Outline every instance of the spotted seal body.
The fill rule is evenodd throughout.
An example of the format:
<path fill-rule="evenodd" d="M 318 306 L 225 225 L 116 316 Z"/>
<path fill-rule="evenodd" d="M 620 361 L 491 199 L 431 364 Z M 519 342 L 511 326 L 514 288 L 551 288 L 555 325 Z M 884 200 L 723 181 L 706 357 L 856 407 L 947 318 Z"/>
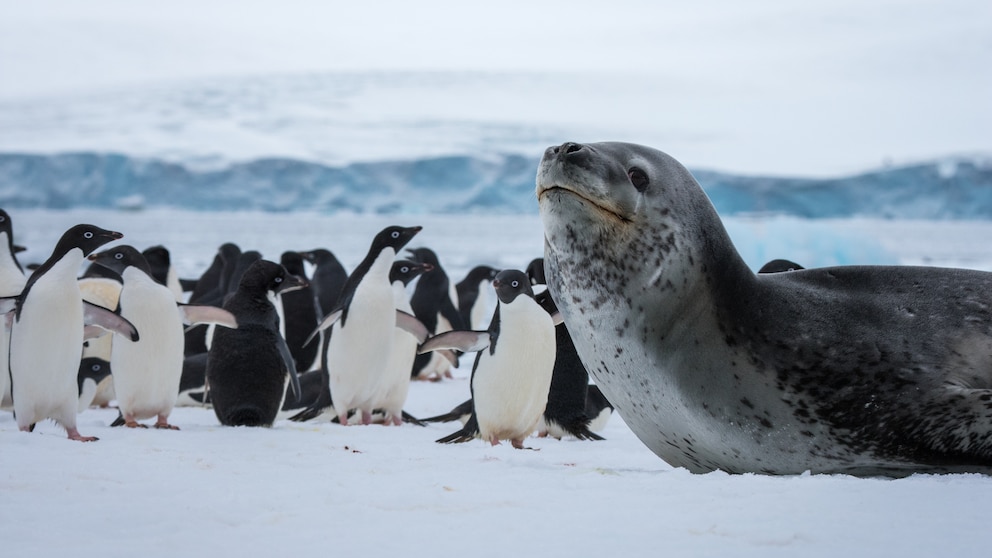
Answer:
<path fill-rule="evenodd" d="M 992 274 L 970 270 L 911 267 L 852 266 L 755 275 L 739 257 L 711 203 L 688 171 L 670 156 L 648 147 L 619 143 L 567 144 L 547 149 L 537 174 L 537 191 L 545 234 L 548 283 L 585 366 L 637 436 L 666 462 L 697 472 L 717 470 L 779 474 L 814 472 L 899 476 L 920 472 L 992 472 Z"/>

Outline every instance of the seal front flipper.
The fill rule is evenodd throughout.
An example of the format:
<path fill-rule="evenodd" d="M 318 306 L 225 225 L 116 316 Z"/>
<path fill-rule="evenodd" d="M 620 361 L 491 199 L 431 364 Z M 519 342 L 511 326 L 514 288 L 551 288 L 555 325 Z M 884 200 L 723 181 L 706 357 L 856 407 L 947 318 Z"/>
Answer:
<path fill-rule="evenodd" d="M 433 337 L 426 341 L 418 350 L 418 354 L 422 354 L 433 351 L 443 349 L 456 349 L 465 352 L 475 352 L 484 349 L 490 345 L 491 341 L 491 334 L 487 331 L 449 331 Z"/>
<path fill-rule="evenodd" d="M 100 306 L 83 301 L 84 313 L 84 326 L 95 326 L 128 338 L 134 342 L 139 341 L 139 334 L 132 323 L 118 314 Z M 90 328 L 87 332 L 93 332 Z"/>
<path fill-rule="evenodd" d="M 310 334 L 304 342 L 304 346 L 308 345 L 320 332 L 329 328 L 340 319 L 343 313 L 343 309 L 339 309 L 324 317 L 324 318 L 314 331 Z"/>
<path fill-rule="evenodd" d="M 178 306 L 182 321 L 187 325 L 193 326 L 207 323 L 220 325 L 233 329 L 237 329 L 238 325 L 235 316 L 226 310 L 214 306 L 191 304 L 179 304 Z"/>

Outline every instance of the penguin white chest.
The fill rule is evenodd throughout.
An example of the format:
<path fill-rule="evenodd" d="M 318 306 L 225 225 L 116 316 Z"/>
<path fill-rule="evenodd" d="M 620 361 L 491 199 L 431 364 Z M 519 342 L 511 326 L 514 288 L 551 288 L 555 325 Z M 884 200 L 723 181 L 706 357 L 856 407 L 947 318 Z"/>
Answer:
<path fill-rule="evenodd" d="M 347 318 L 334 324 L 326 359 L 331 385 L 331 392 L 335 407 L 352 409 L 368 402 L 375 396 L 390 354 L 396 321 L 396 311 L 394 306 L 392 289 L 388 279 L 388 272 L 393 260 L 393 254 L 388 249 L 375 260 L 372 266 L 357 286 L 347 310 Z"/>
<path fill-rule="evenodd" d="M 520 299 L 500 307 L 500 331 L 494 350 L 483 349 L 472 380 L 474 402 L 481 438 L 486 439 L 517 439 L 525 437 L 533 432 L 546 406 L 556 352 L 554 325 L 550 316 L 531 299 Z"/>
<path fill-rule="evenodd" d="M 78 389 L 76 380 L 83 339 L 83 303 L 76 281 L 76 274 L 82 261 L 82 252 L 77 249 L 67 254 L 34 282 L 12 327 L 10 349 L 10 363 L 14 408 L 19 422 L 49 417 L 68 403 L 75 412 Z"/>
<path fill-rule="evenodd" d="M 129 267 L 124 273 L 124 286 L 121 292 L 120 304 L 122 316 L 132 322 L 142 337 L 136 342 L 113 343 L 112 360 L 115 393 L 122 412 L 137 419 L 149 418 L 171 411 L 177 397 L 183 362 L 184 344 L 183 327 L 173 294 L 170 289 L 155 282 L 144 273 Z"/>

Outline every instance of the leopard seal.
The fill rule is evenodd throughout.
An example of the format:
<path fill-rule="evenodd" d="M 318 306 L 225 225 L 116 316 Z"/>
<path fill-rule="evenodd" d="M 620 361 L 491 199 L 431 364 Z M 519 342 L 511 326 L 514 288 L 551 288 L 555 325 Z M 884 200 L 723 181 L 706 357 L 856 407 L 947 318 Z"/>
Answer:
<path fill-rule="evenodd" d="M 759 275 L 752 272 L 740 257 L 710 201 L 688 170 L 669 155 L 648 147 L 624 143 L 565 144 L 547 148 L 537 171 L 536 190 L 545 236 L 547 282 L 581 358 L 598 385 L 639 439 L 667 463 L 698 473 L 721 470 L 733 473 L 797 474 L 806 472 L 898 477 L 915 473 L 992 472 L 992 273 L 971 270 L 899 266 L 844 266 Z"/>

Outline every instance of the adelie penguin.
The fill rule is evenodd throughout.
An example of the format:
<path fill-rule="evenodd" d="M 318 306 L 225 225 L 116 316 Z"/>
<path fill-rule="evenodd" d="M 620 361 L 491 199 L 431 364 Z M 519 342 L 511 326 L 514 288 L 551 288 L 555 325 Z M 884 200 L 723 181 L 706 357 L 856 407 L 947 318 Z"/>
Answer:
<path fill-rule="evenodd" d="M 63 234 L 51 255 L 28 280 L 24 289 L 11 305 L 9 299 L 4 300 L 1 312 L 11 311 L 13 315 L 11 327 L 10 366 L 14 410 L 19 430 L 32 431 L 35 423 L 46 418 L 52 418 L 65 429 L 70 440 L 93 441 L 97 438 L 82 436 L 76 426 L 78 403 L 77 376 L 85 330 L 94 326 L 111 329 L 131 341 L 139 340 L 138 331 L 128 321 L 108 310 L 83 302 L 77 282 L 77 275 L 85 257 L 100 246 L 121 238 L 122 234 L 83 223 L 71 228 Z"/>
<path fill-rule="evenodd" d="M 348 425 L 349 410 L 361 410 L 361 423 L 371 424 L 373 406 L 389 357 L 395 328 L 400 327 L 412 333 L 421 341 L 428 335 L 422 323 L 411 315 L 396 309 L 389 274 L 397 253 L 422 227 L 389 226 L 379 232 L 374 238 L 366 256 L 348 278 L 336 307 L 323 320 L 311 336 L 310 341 L 322 330 L 330 329 L 330 339 L 326 349 L 324 366 L 329 376 L 329 388 L 333 409 L 342 425 Z M 319 414 L 323 409 L 312 407 L 300 415 L 310 418 Z"/>
<path fill-rule="evenodd" d="M 394 328 L 392 345 L 388 362 L 377 394 L 371 406 L 375 409 L 382 409 L 385 424 L 401 425 L 403 420 L 403 407 L 406 401 L 411 380 L 410 370 L 418 350 L 418 339 L 412 334 L 399 328 Z M 393 263 L 389 277 L 393 292 L 395 309 L 411 315 L 410 298 L 406 289 L 407 285 L 422 274 L 434 268 L 431 264 L 401 260 Z"/>
<path fill-rule="evenodd" d="M 521 270 L 504 270 L 492 281 L 499 301 L 488 331 L 451 331 L 432 338 L 421 346 L 421 353 L 445 347 L 469 352 L 478 351 L 474 364 L 470 383 L 473 406 L 472 415 L 462 429 L 437 441 L 441 443 L 464 442 L 480 437 L 494 445 L 507 438 L 515 448 L 523 448 L 523 440 L 534 432 L 546 407 L 555 360 L 555 319 L 536 302 L 528 278 Z"/>
<path fill-rule="evenodd" d="M 177 302 L 181 302 L 184 297 L 184 289 L 181 281 L 172 263 L 171 254 L 167 248 L 161 245 L 157 245 L 145 249 L 141 252 L 148 263 L 151 270 L 151 275 L 155 281 L 163 285 L 167 286 L 174 295 Z"/>
<path fill-rule="evenodd" d="M 27 282 L 27 278 L 15 255 L 17 251 L 13 242 L 13 232 L 12 221 L 8 213 L 0 208 L 0 297 L 14 297 L 20 294 Z M 3 324 L 0 339 L 0 408 L 10 409 L 12 404 L 10 393 L 10 377 L 8 364 L 9 346 L 9 328 Z"/>
<path fill-rule="evenodd" d="M 232 313 L 210 306 L 177 304 L 173 290 L 153 279 L 151 269 L 143 254 L 131 246 L 123 245 L 89 256 L 90 260 L 111 270 L 121 278 L 122 284 L 119 301 L 119 313 L 142 331 L 141 339 L 133 343 L 114 343 L 111 350 L 114 388 L 121 416 L 111 426 L 143 427 L 137 420 L 156 418 L 155 429 L 178 429 L 167 421 L 176 403 L 183 366 L 184 352 L 183 324 L 192 325 L 204 323 L 218 324 L 228 328 L 237 328 L 237 323 Z"/>
<path fill-rule="evenodd" d="M 313 368 L 316 363 L 320 347 L 318 343 L 304 344 L 308 336 L 319 323 L 320 315 L 315 294 L 312 288 L 312 281 L 307 286 L 293 291 L 285 292 L 278 297 L 282 308 L 284 337 L 296 363 L 297 371 L 301 373 Z M 281 255 L 280 263 L 291 274 L 307 280 L 303 257 L 299 252 L 287 251 Z"/>
<path fill-rule="evenodd" d="M 578 355 L 571 337 L 564 323 L 560 323 L 555 326 L 556 346 L 556 356 L 547 405 L 538 429 L 540 436 L 551 436 L 558 439 L 567 436 L 572 436 L 581 440 L 601 440 L 604 439 L 590 429 L 590 423 L 600 415 L 589 416 L 586 412 L 589 382 L 589 375 Z M 532 285 L 545 285 L 543 258 L 537 258 L 528 265 L 527 274 Z M 558 313 L 558 309 L 550 294 L 545 290 L 535 297 L 539 304 L 553 315 Z"/>
<path fill-rule="evenodd" d="M 486 326 L 484 323 L 491 303 L 489 298 L 491 282 L 500 271 L 488 265 L 480 265 L 471 269 L 463 280 L 457 283 L 455 287 L 458 300 L 458 308 L 464 329 L 473 329 Z"/>
<path fill-rule="evenodd" d="M 472 329 L 470 325 L 463 323 L 458 309 L 457 292 L 443 269 L 435 252 L 428 248 L 423 247 L 408 250 L 416 261 L 433 265 L 432 271 L 423 274 L 418 281 L 410 302 L 414 315 L 423 323 L 430 335 L 435 335 L 452 330 Z M 436 353 L 420 355 L 415 359 L 411 372 L 412 377 L 420 379 L 433 379 L 450 378 L 452 365 L 457 366 L 457 357 L 452 353 Z"/>
<path fill-rule="evenodd" d="M 302 279 L 290 274 L 279 264 L 263 259 L 255 262 L 244 273 L 237 288 L 224 304 L 224 309 L 234 315 L 238 325 L 238 329 L 216 328 L 207 358 L 205 374 L 211 402 L 220 424 L 231 426 L 271 426 L 287 395 L 287 384 L 292 390 L 292 397 L 299 397 L 300 385 L 292 355 L 279 331 L 279 319 L 271 297 L 307 285 Z"/>
<path fill-rule="evenodd" d="M 78 411 L 81 412 L 93 405 L 96 400 L 101 384 L 112 381 L 110 364 L 108 361 L 95 357 L 88 357 L 81 359 L 77 376 L 77 381 L 79 393 L 79 398 Z"/>

